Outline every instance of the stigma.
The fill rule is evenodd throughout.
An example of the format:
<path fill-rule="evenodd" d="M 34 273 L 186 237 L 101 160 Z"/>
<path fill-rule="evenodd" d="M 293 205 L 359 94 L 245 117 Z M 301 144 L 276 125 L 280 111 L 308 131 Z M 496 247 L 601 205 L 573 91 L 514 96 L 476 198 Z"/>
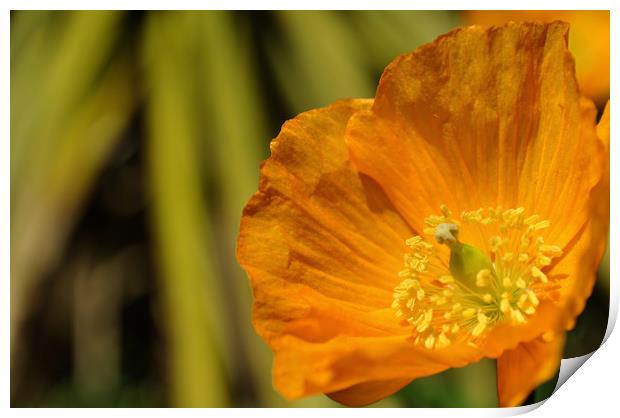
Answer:
<path fill-rule="evenodd" d="M 441 215 L 432 215 L 426 218 L 424 233 L 405 240 L 409 250 L 404 256 L 404 269 L 397 273 L 401 281 L 394 289 L 392 306 L 398 320 L 412 329 L 411 341 L 428 349 L 441 349 L 458 342 L 477 347 L 497 324 L 505 323 L 516 326 L 527 323 L 529 317 L 535 314 L 541 299 L 553 299 L 559 286 L 556 279 L 547 275 L 546 271 L 555 258 L 562 255 L 562 248 L 544 242 L 544 232 L 550 225 L 549 221 L 540 219 L 538 215 L 526 215 L 524 209 L 483 208 L 462 213 L 458 219 L 453 218 L 447 206 L 441 206 Z"/>
<path fill-rule="evenodd" d="M 435 237 L 436 241 L 440 244 L 447 244 L 447 245 L 456 243 L 458 240 L 458 225 L 450 223 L 440 223 L 435 229 Z"/>

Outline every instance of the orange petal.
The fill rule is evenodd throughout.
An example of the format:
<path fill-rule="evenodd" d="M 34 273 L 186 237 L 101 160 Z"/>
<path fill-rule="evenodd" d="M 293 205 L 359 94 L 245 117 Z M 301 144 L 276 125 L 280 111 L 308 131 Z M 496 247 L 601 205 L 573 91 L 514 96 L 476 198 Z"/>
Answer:
<path fill-rule="evenodd" d="M 527 323 L 520 325 L 512 325 L 506 322 L 498 324 L 489 334 L 486 339 L 484 344 L 480 348 L 486 358 L 497 358 L 503 354 L 505 350 L 511 350 L 516 348 L 521 342 L 532 340 L 551 330 L 556 330 L 560 326 L 559 322 L 562 317 L 562 310 L 557 304 L 550 301 L 544 301 L 538 306 L 534 315 L 528 318 Z"/>
<path fill-rule="evenodd" d="M 456 346 L 441 350 L 427 350 L 413 343 L 407 338 L 402 336 L 356 337 L 345 335 L 338 335 L 328 341 L 320 342 L 306 341 L 298 336 L 283 336 L 277 344 L 274 368 L 274 385 L 285 396 L 292 399 L 311 394 L 339 392 L 351 388 L 351 404 L 355 395 L 355 404 L 366 404 L 376 401 L 379 393 L 387 393 L 394 389 L 395 380 L 407 381 L 441 372 L 451 367 L 462 367 L 481 358 L 479 351 L 467 346 Z M 367 382 L 386 382 L 386 386 L 382 389 L 380 383 L 373 390 L 361 391 L 354 388 Z M 369 398 L 364 398 L 365 393 Z"/>
<path fill-rule="evenodd" d="M 604 253 L 609 227 L 609 205 L 610 193 L 609 166 L 609 102 L 608 102 L 597 128 L 598 141 L 604 150 L 604 158 L 601 164 L 604 173 L 599 182 L 591 192 L 589 201 L 591 216 L 588 222 L 558 264 L 552 268 L 550 273 L 566 277 L 570 275 L 578 280 L 568 280 L 561 290 L 561 298 L 560 302 L 566 306 L 564 323 L 559 325 L 565 329 L 570 329 L 574 326 L 575 320 L 585 307 L 586 301 L 591 294 L 596 278 L 596 272 Z"/>
<path fill-rule="evenodd" d="M 465 12 L 465 20 L 468 24 L 491 25 L 500 25 L 510 21 L 530 21 L 549 22 L 560 20 L 568 22 L 571 28 L 571 35 L 569 41 L 569 49 L 576 58 L 577 66 L 577 76 L 581 91 L 590 98 L 602 101 L 609 97 L 610 63 L 610 14 L 608 10 L 479 10 Z"/>
<path fill-rule="evenodd" d="M 326 108 L 303 113 L 284 125 L 280 134 L 272 143 L 272 156 L 262 165 L 259 192 L 253 196 L 243 212 L 237 251 L 238 260 L 250 276 L 255 298 L 253 321 L 256 329 L 275 351 L 274 384 L 289 399 L 316 393 L 337 391 L 370 380 L 390 380 L 392 371 L 402 372 L 391 367 L 390 358 L 403 362 L 416 353 L 405 340 L 410 330 L 397 324 L 391 305 L 393 288 L 400 281 L 396 274 L 402 267 L 402 256 L 405 250 L 404 240 L 412 235 L 412 231 L 396 212 L 380 188 L 369 178 L 354 171 L 349 162 L 343 136 L 347 121 L 354 112 L 369 108 L 371 100 L 340 101 Z M 404 372 L 412 375 L 433 373 L 449 367 L 445 360 L 440 364 L 421 354 Z"/>
<path fill-rule="evenodd" d="M 401 268 L 405 240 L 411 232 L 377 186 L 351 169 L 343 139 L 345 124 L 353 112 L 370 107 L 371 100 L 340 101 L 326 108 L 303 113 L 284 125 L 280 134 L 271 144 L 272 155 L 262 166 L 259 190 L 245 207 L 242 218 L 237 252 L 239 261 L 249 274 L 256 293 L 255 325 L 266 334 L 277 333 L 294 318 L 307 318 L 311 306 L 302 295 L 324 301 L 328 309 L 332 301 L 348 310 L 374 310 L 389 307 L 393 288 L 397 279 L 394 274 Z M 275 319 L 283 321 L 272 331 Z M 262 323 L 263 316 L 270 321 Z"/>
<path fill-rule="evenodd" d="M 530 392 L 539 385 L 552 378 L 558 370 L 562 356 L 565 338 L 563 333 L 546 342 L 542 337 L 528 342 L 521 343 L 517 348 L 505 352 L 497 361 L 497 380 L 499 403 L 500 407 L 512 407 L 522 404 Z"/>
<path fill-rule="evenodd" d="M 398 379 L 389 381 L 375 381 L 362 383 L 340 391 L 327 394 L 331 399 L 348 406 L 364 406 L 373 403 L 386 397 L 396 392 L 411 382 L 411 379 Z"/>
<path fill-rule="evenodd" d="M 346 138 L 355 167 L 376 180 L 410 224 L 418 231 L 422 228 L 423 219 L 445 202 L 454 213 L 486 206 L 523 207 L 551 221 L 554 227 L 548 231 L 549 242 L 566 246 L 583 227 L 589 215 L 587 195 L 600 178 L 601 150 L 593 139 L 595 111 L 591 103 L 580 97 L 574 75 L 574 63 L 566 48 L 568 25 L 557 22 L 551 24 L 513 24 L 487 30 L 477 26 L 456 30 L 413 52 L 399 57 L 388 66 L 382 76 L 373 109 L 356 114 L 349 123 Z"/>

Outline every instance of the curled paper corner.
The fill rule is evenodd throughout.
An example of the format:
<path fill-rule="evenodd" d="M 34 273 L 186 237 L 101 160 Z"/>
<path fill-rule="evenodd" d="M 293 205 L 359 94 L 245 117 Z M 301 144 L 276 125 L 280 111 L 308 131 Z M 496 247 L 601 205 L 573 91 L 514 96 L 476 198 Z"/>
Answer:
<path fill-rule="evenodd" d="M 551 395 L 547 398 L 537 403 L 512 409 L 518 414 L 525 413 L 538 408 L 554 395 L 558 391 L 560 387 L 564 385 L 573 374 L 586 363 L 589 358 L 605 344 L 615 327 L 618 311 L 618 293 L 617 284 L 610 287 L 610 300 L 609 313 L 605 335 L 599 347 L 591 352 L 582 356 L 564 359 L 561 360 L 560 369 L 556 385 Z"/>
<path fill-rule="evenodd" d="M 509 408 L 499 409 L 499 411 L 504 411 L 507 413 L 501 413 L 494 416 L 512 416 L 521 415 L 536 410 L 552 397 L 563 384 L 599 349 L 585 355 L 561 360 L 560 369 L 556 385 L 551 395 L 547 398 L 533 404 Z M 603 341 L 604 344 L 606 338 Z M 611 323 L 611 318 L 609 323 Z"/>
<path fill-rule="evenodd" d="M 580 368 L 586 363 L 589 358 L 605 344 L 615 327 L 618 311 L 618 292 L 617 285 L 610 286 L 610 298 L 609 313 L 606 330 L 603 340 L 597 349 L 587 354 L 577 357 L 565 359 L 561 360 L 560 370 L 558 380 L 551 396 Z"/>
<path fill-rule="evenodd" d="M 535 410 L 545 403 L 548 398 L 532 404 L 515 407 L 509 408 L 501 408 L 497 410 L 501 411 L 505 411 L 507 413 L 495 415 L 498 416 L 515 416 L 525 414 Z M 554 392 L 555 394 L 555 389 Z"/>
<path fill-rule="evenodd" d="M 512 416 L 521 415 L 536 410 L 554 395 L 558 391 L 560 387 L 564 385 L 575 372 L 580 368 L 605 344 L 615 327 L 618 311 L 618 292 L 617 285 L 613 284 L 610 289 L 610 301 L 608 321 L 604 337 L 599 347 L 591 352 L 582 356 L 564 359 L 561 360 L 558 379 L 551 395 L 545 399 L 533 404 L 510 408 L 496 409 L 498 413 L 493 416 Z"/>
<path fill-rule="evenodd" d="M 557 383 L 553 391 L 554 394 L 576 371 L 593 355 L 596 350 L 582 356 L 571 358 L 561 360 L 560 370 Z"/>

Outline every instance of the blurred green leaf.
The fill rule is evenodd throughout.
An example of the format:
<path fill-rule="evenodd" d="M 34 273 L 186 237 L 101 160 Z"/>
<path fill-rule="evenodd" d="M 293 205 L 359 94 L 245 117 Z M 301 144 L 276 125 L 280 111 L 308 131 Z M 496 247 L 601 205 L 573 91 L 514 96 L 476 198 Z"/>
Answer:
<path fill-rule="evenodd" d="M 242 378 L 252 377 L 259 399 L 259 406 L 284 406 L 288 403 L 273 389 L 271 372 L 272 354 L 266 345 L 256 334 L 251 324 L 251 311 L 252 301 L 249 280 L 236 261 L 235 250 L 241 212 L 246 202 L 258 188 L 258 165 L 268 152 L 268 147 L 262 145 L 267 143 L 270 136 L 265 124 L 269 110 L 257 80 L 257 66 L 253 52 L 249 22 L 242 16 L 235 17 L 231 12 L 208 11 L 196 15 L 198 49 L 201 58 L 202 102 L 206 115 L 205 138 L 213 154 L 209 158 L 213 165 L 217 193 L 216 210 L 212 217 L 212 223 L 220 233 L 220 274 L 223 284 L 228 285 L 232 298 L 227 305 L 230 326 L 238 330 L 237 357 L 232 360 Z M 304 402 L 308 406 L 324 406 L 332 402 L 323 395 Z M 242 370 L 242 358 L 247 359 L 249 370 Z"/>
<path fill-rule="evenodd" d="M 148 113 L 148 171 L 151 183 L 152 217 L 158 260 L 161 270 L 159 279 L 169 354 L 169 376 L 172 405 L 182 407 L 219 407 L 227 405 L 227 390 L 221 363 L 222 336 L 226 335 L 221 322 L 223 309 L 213 262 L 213 249 L 204 199 L 197 140 L 198 136 L 193 95 L 194 87 L 189 71 L 187 48 L 188 40 L 187 14 L 179 12 L 149 14 L 145 43 L 145 67 L 149 92 Z"/>
<path fill-rule="evenodd" d="M 34 58 L 28 53 L 18 55 L 12 69 L 11 178 L 12 182 L 11 257 L 11 321 L 15 329 L 19 329 L 31 296 L 43 274 L 55 263 L 62 251 L 66 237 L 95 178 L 132 115 L 135 103 L 131 85 L 129 63 L 123 55 L 112 65 L 104 67 L 103 62 L 110 54 L 109 41 L 114 38 L 110 32 L 121 15 L 110 13 L 72 13 L 67 17 L 69 26 L 60 40 L 35 36 L 35 49 L 55 48 L 58 53 L 47 68 L 38 68 L 19 73 Z M 17 90 L 30 83 L 36 87 L 37 93 L 31 107 L 19 101 Z M 19 332 L 13 332 L 11 345 L 18 344 Z M 98 50 L 84 53 L 83 49 Z"/>
<path fill-rule="evenodd" d="M 365 46 L 364 50 L 366 62 L 375 70 L 380 71 L 399 55 L 412 51 L 421 45 L 432 41 L 438 36 L 447 32 L 460 25 L 458 14 L 452 11 L 422 11 L 385 10 L 381 11 L 350 11 L 350 15 L 359 35 L 358 42 Z"/>
<path fill-rule="evenodd" d="M 484 359 L 479 362 L 460 368 L 452 368 L 438 374 L 421 378 L 415 380 L 395 395 L 402 400 L 405 407 L 497 407 L 496 372 L 494 360 Z"/>
<path fill-rule="evenodd" d="M 219 265 L 222 285 L 228 286 L 231 299 L 226 307 L 230 325 L 237 332 L 234 336 L 237 356 L 229 359 L 238 378 L 246 379 L 251 376 L 262 405 L 284 405 L 283 398 L 274 392 L 271 383 L 271 352 L 252 329 L 250 308 L 252 303 L 249 283 L 245 274 L 236 262 L 235 249 L 241 211 L 246 202 L 257 188 L 259 163 L 266 151 L 260 147 L 269 136 L 264 122 L 267 118 L 256 79 L 256 65 L 254 61 L 248 22 L 244 20 L 234 20 L 232 12 L 210 11 L 194 15 L 197 29 L 197 47 L 203 70 L 200 75 L 202 99 L 207 123 L 204 136 L 213 154 L 209 159 L 213 165 L 217 193 L 220 197 L 216 202 L 217 213 L 212 218 L 212 224 L 219 227 L 220 254 L 223 258 Z M 250 370 L 243 370 L 246 363 Z"/>
<path fill-rule="evenodd" d="M 118 26 L 122 14 L 116 12 L 81 11 L 68 13 L 57 37 L 47 31 L 45 25 L 34 28 L 33 41 L 15 62 L 12 68 L 11 80 L 14 85 L 11 98 L 11 180 L 13 190 L 21 186 L 22 179 L 33 165 L 44 164 L 49 155 L 53 155 L 58 139 L 63 134 L 60 130 L 65 118 L 70 117 L 90 92 L 97 78 L 101 75 L 119 33 Z"/>
<path fill-rule="evenodd" d="M 279 11 L 277 16 L 283 32 L 281 38 L 288 42 L 284 45 L 272 43 L 266 45 L 272 69 L 281 85 L 284 95 L 290 105 L 293 114 L 314 108 L 325 106 L 338 99 L 368 97 L 374 97 L 375 82 L 370 76 L 365 66 L 362 46 L 357 42 L 356 35 L 342 15 L 333 12 L 321 11 Z"/>

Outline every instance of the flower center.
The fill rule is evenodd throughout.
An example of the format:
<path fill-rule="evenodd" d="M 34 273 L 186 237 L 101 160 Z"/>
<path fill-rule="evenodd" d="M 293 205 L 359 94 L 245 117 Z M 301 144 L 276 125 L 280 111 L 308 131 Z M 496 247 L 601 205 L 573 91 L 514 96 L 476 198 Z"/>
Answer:
<path fill-rule="evenodd" d="M 551 264 L 552 259 L 562 254 L 561 247 L 544 243 L 541 231 L 551 226 L 549 221 L 540 219 L 538 215 L 525 216 L 524 208 L 509 209 L 495 208 L 484 208 L 462 213 L 459 220 L 454 219 L 447 207 L 441 206 L 442 214 L 429 216 L 425 221 L 424 236 L 415 236 L 405 241 L 410 250 L 404 257 L 405 268 L 397 275 L 404 280 L 395 287 L 392 306 L 398 319 L 413 327 L 412 338 L 414 343 L 422 345 L 429 349 L 441 349 L 455 342 L 464 342 L 477 347 L 493 327 L 500 323 L 505 322 L 515 325 L 527 323 L 528 317 L 534 314 L 541 298 L 555 298 L 559 286 L 542 271 Z M 459 240 L 459 235 L 466 235 L 480 243 L 480 248 Z M 433 236 L 438 245 L 431 242 Z"/>

